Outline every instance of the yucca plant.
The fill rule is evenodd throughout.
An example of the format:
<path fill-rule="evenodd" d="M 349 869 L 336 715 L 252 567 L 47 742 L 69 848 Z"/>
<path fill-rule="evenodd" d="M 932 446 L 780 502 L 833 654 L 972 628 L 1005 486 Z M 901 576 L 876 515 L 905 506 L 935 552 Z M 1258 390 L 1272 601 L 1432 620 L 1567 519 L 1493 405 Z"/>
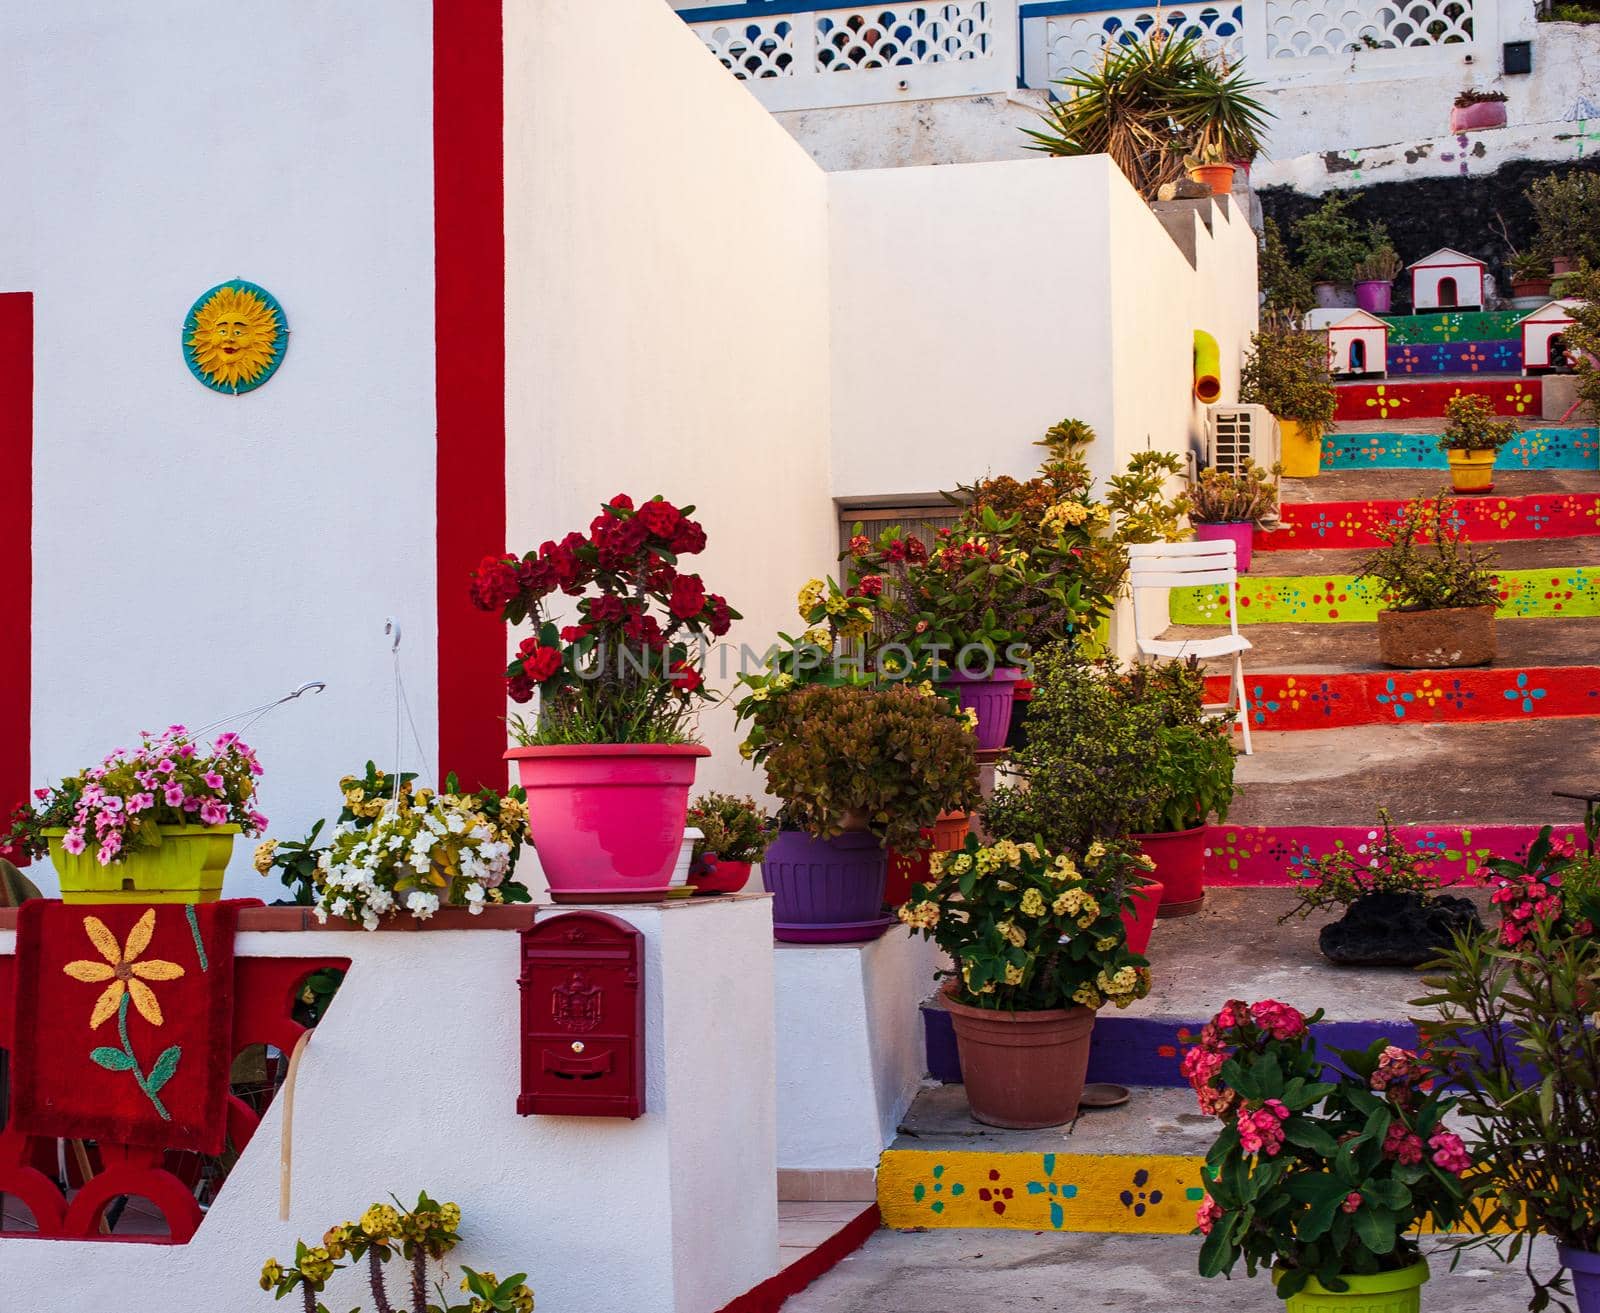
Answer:
<path fill-rule="evenodd" d="M 1032 140 L 1029 149 L 1060 156 L 1107 153 L 1141 193 L 1152 198 L 1163 184 L 1183 176 L 1186 156 L 1227 160 L 1247 160 L 1260 153 L 1269 113 L 1249 93 L 1258 86 L 1205 50 L 1200 39 L 1157 30 L 1145 38 L 1107 46 L 1096 68 L 1058 80 L 1059 94 L 1044 114 L 1045 130 L 1023 129 Z"/>

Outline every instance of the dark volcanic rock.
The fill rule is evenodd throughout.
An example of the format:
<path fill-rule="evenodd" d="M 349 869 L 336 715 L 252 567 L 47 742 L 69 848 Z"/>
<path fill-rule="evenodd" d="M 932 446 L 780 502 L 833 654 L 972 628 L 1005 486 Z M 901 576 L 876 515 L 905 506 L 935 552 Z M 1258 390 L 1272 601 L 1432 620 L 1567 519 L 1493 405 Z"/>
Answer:
<path fill-rule="evenodd" d="M 1326 958 L 1343 965 L 1416 967 L 1425 964 L 1450 945 L 1452 932 L 1483 929 L 1475 904 L 1467 898 L 1386 893 L 1369 895 L 1352 904 L 1341 919 L 1322 928 L 1318 944 Z"/>

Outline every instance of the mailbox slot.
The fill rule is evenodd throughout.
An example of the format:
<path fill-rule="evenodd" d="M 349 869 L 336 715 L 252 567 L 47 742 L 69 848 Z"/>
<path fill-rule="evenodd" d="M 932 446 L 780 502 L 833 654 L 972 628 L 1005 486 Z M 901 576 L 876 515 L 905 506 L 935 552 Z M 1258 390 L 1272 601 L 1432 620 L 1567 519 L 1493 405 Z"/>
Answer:
<path fill-rule="evenodd" d="M 518 1114 L 638 1117 L 644 1112 L 645 1003 L 643 982 L 644 935 L 617 916 L 585 911 L 553 915 L 521 933 L 521 1013 L 522 1089 L 517 1106 Z"/>

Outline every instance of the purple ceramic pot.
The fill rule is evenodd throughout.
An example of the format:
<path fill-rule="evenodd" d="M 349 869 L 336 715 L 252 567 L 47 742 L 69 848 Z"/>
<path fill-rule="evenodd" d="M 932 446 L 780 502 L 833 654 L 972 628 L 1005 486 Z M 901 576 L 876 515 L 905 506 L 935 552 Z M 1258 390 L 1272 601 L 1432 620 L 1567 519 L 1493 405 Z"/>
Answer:
<path fill-rule="evenodd" d="M 1600 1313 L 1600 1254 L 1571 1248 L 1558 1244 L 1558 1253 L 1562 1262 L 1570 1271 L 1579 1313 Z"/>
<path fill-rule="evenodd" d="M 774 896 L 773 914 L 775 938 L 792 942 L 860 942 L 878 938 L 895 919 L 883 915 L 887 854 L 878 838 L 868 832 L 850 833 L 822 841 L 800 831 L 782 831 L 770 845 L 762 861 L 763 886 Z"/>
<path fill-rule="evenodd" d="M 1372 314 L 1381 315 L 1389 313 L 1391 308 L 1392 290 L 1392 283 L 1388 281 L 1369 281 L 1359 281 L 1355 285 L 1355 294 L 1359 308 Z"/>
<path fill-rule="evenodd" d="M 1200 541 L 1231 541 L 1235 542 L 1237 570 L 1241 573 L 1248 572 L 1252 561 L 1253 522 L 1196 523 L 1193 527 L 1196 539 Z"/>
<path fill-rule="evenodd" d="M 961 708 L 975 710 L 978 721 L 976 729 L 977 745 L 980 750 L 991 750 L 1005 747 L 1009 732 L 1017 682 L 1024 674 L 1020 668 L 996 667 L 988 673 L 969 676 L 956 670 L 949 671 L 940 681 L 940 687 L 956 691 Z"/>

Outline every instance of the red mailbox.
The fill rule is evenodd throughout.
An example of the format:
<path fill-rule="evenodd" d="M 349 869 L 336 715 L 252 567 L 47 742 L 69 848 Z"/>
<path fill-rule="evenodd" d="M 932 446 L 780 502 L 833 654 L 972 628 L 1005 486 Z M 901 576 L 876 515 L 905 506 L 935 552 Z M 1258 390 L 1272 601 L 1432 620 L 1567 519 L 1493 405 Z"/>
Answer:
<path fill-rule="evenodd" d="M 636 928 L 609 914 L 583 911 L 555 915 L 522 932 L 521 1003 L 522 1033 L 522 1089 L 517 1106 L 518 1114 L 555 1114 L 638 1118 L 645 1110 L 645 1056 L 644 937 Z"/>

